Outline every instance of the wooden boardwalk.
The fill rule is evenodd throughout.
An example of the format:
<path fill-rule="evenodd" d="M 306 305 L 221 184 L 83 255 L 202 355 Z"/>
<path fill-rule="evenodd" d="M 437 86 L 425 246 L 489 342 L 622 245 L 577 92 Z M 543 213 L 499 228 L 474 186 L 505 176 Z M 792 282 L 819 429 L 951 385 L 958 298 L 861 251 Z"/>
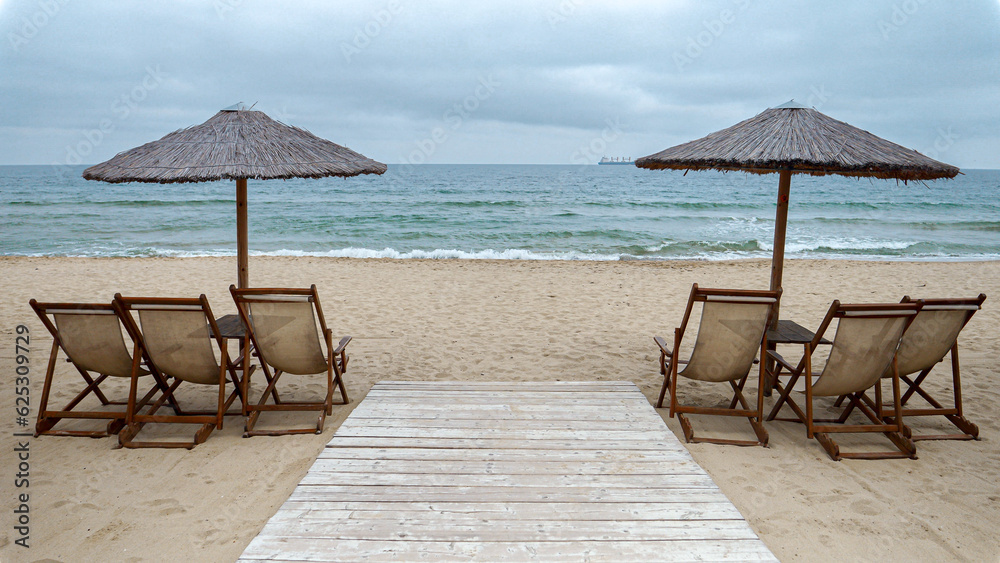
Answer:
<path fill-rule="evenodd" d="M 642 393 L 631 382 L 545 383 L 384 382 L 376 384 L 341 426 L 292 495 L 245 550 L 240 561 L 439 560 L 745 561 L 776 560 L 734 507 L 670 431 Z"/>

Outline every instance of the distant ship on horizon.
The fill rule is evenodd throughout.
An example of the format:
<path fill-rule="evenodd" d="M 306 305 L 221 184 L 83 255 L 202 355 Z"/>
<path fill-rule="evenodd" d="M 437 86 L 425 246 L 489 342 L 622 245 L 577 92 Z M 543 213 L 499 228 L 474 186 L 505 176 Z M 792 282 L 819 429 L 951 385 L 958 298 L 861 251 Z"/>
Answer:
<path fill-rule="evenodd" d="M 609 158 L 604 155 L 598 163 L 598 165 L 633 165 L 634 163 L 631 159 L 631 157 Z"/>

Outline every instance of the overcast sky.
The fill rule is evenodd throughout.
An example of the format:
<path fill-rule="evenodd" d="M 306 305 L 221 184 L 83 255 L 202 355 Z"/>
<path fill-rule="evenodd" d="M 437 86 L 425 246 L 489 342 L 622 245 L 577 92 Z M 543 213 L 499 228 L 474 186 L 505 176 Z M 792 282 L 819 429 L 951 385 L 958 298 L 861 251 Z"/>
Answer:
<path fill-rule="evenodd" d="M 109 0 L 0 0 L 0 164 L 96 163 L 175 130 L 202 123 L 221 108 L 243 101 L 286 123 L 301 127 L 385 163 L 582 163 L 608 156 L 641 157 L 724 128 L 792 98 L 875 134 L 962 168 L 1000 168 L 1000 4 L 997 0 L 793 1 L 758 0 L 601 2 L 585 0 L 421 1 L 416 0 L 309 2 L 214 0 L 161 2 Z"/>

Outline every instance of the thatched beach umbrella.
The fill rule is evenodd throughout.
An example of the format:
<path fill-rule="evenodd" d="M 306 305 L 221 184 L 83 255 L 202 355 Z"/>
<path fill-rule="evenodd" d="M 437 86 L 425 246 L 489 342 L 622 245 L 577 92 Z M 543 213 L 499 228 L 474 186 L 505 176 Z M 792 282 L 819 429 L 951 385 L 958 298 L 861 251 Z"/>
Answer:
<path fill-rule="evenodd" d="M 386 165 L 368 158 L 347 148 L 315 136 L 307 131 L 275 121 L 262 112 L 247 109 L 240 103 L 218 113 L 203 124 L 176 131 L 158 140 L 118 154 L 110 160 L 86 169 L 83 174 L 84 179 L 118 183 L 133 182 L 166 183 L 206 182 L 229 179 L 236 180 L 238 261 L 238 285 L 242 288 L 248 286 L 247 185 L 248 178 L 258 180 L 382 174 L 387 170 Z"/>
<path fill-rule="evenodd" d="M 782 272 L 791 175 L 795 173 L 880 178 L 906 182 L 955 177 L 959 172 L 958 168 L 930 158 L 795 102 L 790 101 L 730 127 L 703 137 L 636 160 L 636 167 L 654 169 L 743 171 L 756 174 L 779 173 L 779 183 L 770 287 L 773 291 L 781 287 Z"/>

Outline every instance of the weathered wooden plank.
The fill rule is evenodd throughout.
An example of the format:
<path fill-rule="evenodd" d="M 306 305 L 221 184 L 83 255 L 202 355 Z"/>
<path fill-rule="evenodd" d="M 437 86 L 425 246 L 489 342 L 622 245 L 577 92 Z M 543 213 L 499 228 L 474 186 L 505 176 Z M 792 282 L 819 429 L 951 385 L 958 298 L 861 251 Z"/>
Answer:
<path fill-rule="evenodd" d="M 457 398 L 464 400 L 486 398 L 503 401 L 529 399 L 542 399 L 556 403 L 564 400 L 583 399 L 588 399 L 614 401 L 638 401 L 645 400 L 645 396 L 637 396 L 633 393 L 628 391 L 594 390 L 547 390 L 541 389 L 519 390 L 459 389 L 430 389 L 414 387 L 409 389 L 392 389 L 374 388 L 368 392 L 365 398 L 390 398 L 395 400 L 418 397 L 434 400 Z"/>
<path fill-rule="evenodd" d="M 446 409 L 456 405 L 463 405 L 463 410 L 470 410 L 474 407 L 479 408 L 526 410 L 544 410 L 540 407 L 554 408 L 564 411 L 572 412 L 576 407 L 586 407 L 612 409 L 623 409 L 640 408 L 651 405 L 647 399 L 630 397 L 617 399 L 597 398 L 575 398 L 571 396 L 557 401 L 546 398 L 514 398 L 500 399 L 487 396 L 479 397 L 471 397 L 449 401 L 447 397 L 409 397 L 387 396 L 385 397 L 371 397 L 373 407 L 399 407 L 439 409 Z"/>
<path fill-rule="evenodd" d="M 310 502 L 288 500 L 271 520 L 291 521 L 314 518 L 349 518 L 363 520 L 387 520 L 418 519 L 440 522 L 444 525 L 452 521 L 466 523 L 503 520 L 553 520 L 566 521 L 577 520 L 600 521 L 676 520 L 742 520 L 741 514 L 729 501 L 694 503 L 662 503 L 644 502 L 590 503 L 586 504 L 558 502 L 540 503 L 503 503 L 469 502 L 441 503 L 385 501 L 359 502 Z"/>
<path fill-rule="evenodd" d="M 382 473 L 415 474 L 444 474 L 489 475 L 494 474 L 517 475 L 651 475 L 704 475 L 704 470 L 692 460 L 686 460 L 679 457 L 675 460 L 665 461 L 631 462 L 627 461 L 612 462 L 566 461 L 562 460 L 546 461 L 531 460 L 504 461 L 464 460 L 403 460 L 381 459 L 338 459 L 318 458 L 309 472 L 351 472 L 377 474 Z"/>
<path fill-rule="evenodd" d="M 450 398 L 465 404 L 497 404 L 514 405 L 540 404 L 563 405 L 634 405 L 650 404 L 646 397 L 622 393 L 610 394 L 604 393 L 582 394 L 578 395 L 571 393 L 516 393 L 482 392 L 453 393 L 445 392 L 401 392 L 388 391 L 384 392 L 371 392 L 364 398 L 376 403 L 382 402 L 397 404 L 413 403 L 446 404 Z"/>
<path fill-rule="evenodd" d="M 581 385 L 547 386 L 500 386 L 442 385 L 429 386 L 425 385 L 378 385 L 370 389 L 368 393 L 384 393 L 389 392 L 401 394 L 412 393 L 514 393 L 523 395 L 540 394 L 547 394 L 567 396 L 571 394 L 582 393 L 612 395 L 624 395 L 632 393 L 632 389 L 626 385 L 612 385 L 604 386 L 600 385 L 580 384 Z"/>
<path fill-rule="evenodd" d="M 470 560 L 497 561 L 502 560 L 525 561 L 654 561 L 667 562 L 713 561 L 717 562 L 740 561 L 777 561 L 760 540 L 643 541 L 520 542 L 410 542 L 348 541 L 325 539 L 295 540 L 280 538 L 256 538 L 238 561 L 355 561 L 361 559 L 376 561 L 445 561 Z"/>
<path fill-rule="evenodd" d="M 550 389 L 565 390 L 571 392 L 578 389 L 622 389 L 631 392 L 636 385 L 630 381 L 598 381 L 590 380 L 588 381 L 433 381 L 379 381 L 371 389 L 404 388 L 433 389 L 437 388 L 458 389 Z"/>
<path fill-rule="evenodd" d="M 643 397 L 636 397 L 623 394 L 618 398 L 605 401 L 597 400 L 579 401 L 573 404 L 574 399 L 571 394 L 566 394 L 564 398 L 547 402 L 535 401 L 525 401 L 521 402 L 508 400 L 478 401 L 469 401 L 459 400 L 458 394 L 454 396 L 453 404 L 469 405 L 476 404 L 482 405 L 481 409 L 508 409 L 522 407 L 530 409 L 534 405 L 547 405 L 551 408 L 561 408 L 566 411 L 576 404 L 578 406 L 588 406 L 588 405 L 625 402 L 633 406 L 640 407 L 644 405 L 652 405 Z M 429 400 L 405 400 L 406 396 L 396 395 L 383 395 L 379 396 L 366 397 L 359 406 L 374 407 L 385 407 L 395 405 L 409 406 L 411 408 L 418 408 L 423 405 L 433 408 L 444 408 L 448 407 L 448 402 Z M 635 411 L 630 414 L 647 414 L 649 412 Z M 470 409 L 470 405 L 463 408 Z"/>
<path fill-rule="evenodd" d="M 713 488 L 717 487 L 707 474 L 638 475 L 619 475 L 601 474 L 597 475 L 467 474 L 435 473 L 360 473 L 314 470 L 309 471 L 299 484 L 305 486 L 326 486 L 332 484 L 340 486 L 356 485 L 398 487 L 424 486 L 445 487 L 575 487 L 628 488 L 647 487 L 651 489 L 692 488 Z"/>
<path fill-rule="evenodd" d="M 449 402 L 454 406 L 460 406 L 460 410 L 508 410 L 515 409 L 527 411 L 536 410 L 547 410 L 543 407 L 572 412 L 577 407 L 594 407 L 600 405 L 588 404 L 597 401 L 590 401 L 582 403 L 572 403 L 572 399 L 570 394 L 566 399 L 545 403 L 533 402 L 500 401 L 486 402 L 482 401 L 476 402 L 457 400 Z M 449 407 L 449 403 L 429 400 L 405 401 L 397 396 L 385 396 L 383 397 L 372 397 L 369 402 L 367 396 L 357 408 L 376 408 L 385 409 L 393 407 L 415 409 L 423 408 L 436 409 L 445 409 Z M 627 401 L 630 406 L 635 406 L 636 410 L 619 410 L 618 414 L 638 416 L 647 416 L 656 412 L 640 410 L 643 405 L 652 405 L 644 399 L 629 397 L 618 401 Z"/>
<path fill-rule="evenodd" d="M 680 460 L 693 462 L 689 453 L 681 447 L 668 449 L 636 450 L 589 450 L 584 447 L 563 450 L 541 449 L 526 447 L 522 449 L 458 449 L 402 447 L 398 448 L 373 448 L 364 443 L 359 446 L 326 447 L 319 455 L 318 459 L 375 459 L 394 460 L 487 461 L 517 461 L 523 463 L 530 463 L 546 461 L 576 462 L 625 461 L 635 462 L 672 461 Z"/>
<path fill-rule="evenodd" d="M 462 387 L 419 387 L 415 386 L 401 387 L 373 387 L 365 397 L 390 395 L 402 397 L 411 396 L 458 396 L 456 395 L 507 397 L 540 397 L 545 396 L 558 400 L 579 395 L 586 398 L 602 397 L 615 399 L 630 398 L 637 398 L 628 387 L 587 387 L 571 388 L 567 387 L 561 388 L 484 388 Z"/>
<path fill-rule="evenodd" d="M 556 397 L 529 395 L 519 396 L 511 395 L 497 396 L 493 393 L 473 394 L 462 396 L 456 394 L 451 396 L 438 393 L 428 393 L 424 395 L 407 394 L 401 395 L 389 392 L 384 394 L 378 393 L 369 393 L 365 399 L 370 399 L 374 402 L 384 401 L 388 404 L 411 404 L 438 405 L 447 406 L 452 398 L 463 404 L 504 404 L 512 406 L 525 405 L 590 405 L 613 406 L 646 405 L 650 404 L 644 396 L 639 397 L 623 394 L 613 397 L 602 394 L 596 394 L 591 397 L 560 393 Z"/>
<path fill-rule="evenodd" d="M 608 421 L 664 421 L 657 414 L 634 415 L 596 407 L 587 410 L 548 408 L 537 405 L 532 408 L 520 407 L 515 409 L 507 408 L 492 408 L 488 405 L 480 406 L 455 405 L 451 409 L 444 407 L 434 408 L 423 406 L 394 406 L 372 407 L 361 405 L 352 412 L 348 419 L 401 419 L 422 418 L 460 420 L 523 420 L 584 421 L 596 423 Z"/>
<path fill-rule="evenodd" d="M 608 430 L 600 429 L 580 430 L 551 428 L 547 429 L 522 429 L 501 427 L 489 428 L 448 428 L 417 426 L 373 427 L 351 425 L 337 430 L 336 438 L 374 437 L 383 438 L 443 438 L 518 440 L 546 440 L 625 441 L 667 441 L 667 428 L 651 430 Z"/>
<path fill-rule="evenodd" d="M 514 520 L 490 521 L 467 524 L 452 522 L 447 527 L 435 522 L 426 522 L 419 520 L 386 520 L 368 521 L 312 518 L 298 521 L 270 521 L 261 532 L 259 536 L 277 538 L 324 539 L 386 541 L 460 541 L 505 542 L 581 541 L 594 540 L 607 541 L 640 540 L 721 540 L 756 539 L 756 536 L 744 520 L 653 521 L 649 520 L 624 522 L 594 521 L 551 521 L 535 520 L 527 522 Z"/>
<path fill-rule="evenodd" d="M 355 437 L 335 435 L 327 446 L 328 448 L 341 446 L 354 447 L 388 448 L 403 447 L 462 449 L 566 449 L 573 450 L 586 449 L 588 446 L 598 450 L 651 450 L 668 449 L 674 446 L 670 443 L 665 441 L 624 440 L 594 440 L 584 444 L 577 440 L 548 440 L 544 439 L 524 440 L 500 439 L 465 439 L 459 438 Z"/>
<path fill-rule="evenodd" d="M 465 419 L 449 418 L 442 416 L 431 418 L 365 418 L 352 416 L 338 427 L 338 434 L 341 430 L 356 428 L 410 427 L 423 428 L 469 428 L 510 429 L 545 431 L 554 429 L 558 430 L 647 431 L 664 431 L 662 420 L 624 420 L 596 422 L 592 420 L 525 420 L 520 418 L 508 420 L 489 420 L 469 418 Z"/>
<path fill-rule="evenodd" d="M 447 487 L 421 486 L 396 487 L 353 485 L 343 486 L 330 484 L 296 487 L 289 499 L 296 501 L 364 501 L 381 500 L 441 502 L 460 502 L 464 501 L 485 502 L 631 502 L 639 500 L 650 502 L 681 502 L 685 503 L 708 502 L 720 502 L 727 499 L 717 488 L 665 488 L 651 489 L 647 488 L 561 487 L 527 487 L 481 486 Z"/>

